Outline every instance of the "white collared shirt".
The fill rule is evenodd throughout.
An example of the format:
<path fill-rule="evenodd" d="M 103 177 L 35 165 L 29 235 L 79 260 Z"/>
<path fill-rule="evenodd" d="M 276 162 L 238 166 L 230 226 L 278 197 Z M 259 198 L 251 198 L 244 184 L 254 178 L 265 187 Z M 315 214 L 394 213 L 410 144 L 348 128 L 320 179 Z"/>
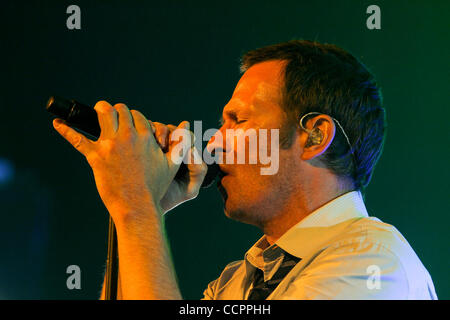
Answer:
<path fill-rule="evenodd" d="M 414 299 L 437 299 L 433 283 L 428 272 L 407 241 L 394 226 L 385 223 L 374 217 L 369 217 L 360 192 L 353 191 L 336 198 L 313 212 L 281 236 L 273 245 L 269 246 L 264 236 L 249 249 L 242 260 L 228 264 L 218 278 L 210 283 L 204 293 L 204 299 L 227 300 L 246 300 L 252 288 L 253 271 L 259 267 L 264 273 L 264 281 L 270 280 L 280 265 L 285 252 L 301 259 L 284 278 L 267 299 Z"/>

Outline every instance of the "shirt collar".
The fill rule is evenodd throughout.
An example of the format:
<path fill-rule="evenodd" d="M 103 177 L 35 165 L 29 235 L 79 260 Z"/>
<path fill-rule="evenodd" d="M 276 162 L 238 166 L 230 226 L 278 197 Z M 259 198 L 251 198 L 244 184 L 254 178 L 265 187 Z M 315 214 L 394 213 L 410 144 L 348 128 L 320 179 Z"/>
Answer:
<path fill-rule="evenodd" d="M 325 243 L 337 235 L 356 218 L 369 217 L 360 191 L 353 191 L 342 195 L 327 203 L 314 211 L 290 229 L 277 240 L 275 244 L 287 252 L 297 257 L 302 258 L 312 253 L 314 249 Z"/>
<path fill-rule="evenodd" d="M 279 247 L 275 244 L 270 245 L 267 241 L 265 236 L 263 236 L 246 252 L 245 257 L 245 261 L 246 271 L 249 275 L 253 269 L 257 268 L 263 271 L 264 277 L 264 282 L 270 279 L 276 271 L 281 263 L 284 256 L 284 251 Z"/>

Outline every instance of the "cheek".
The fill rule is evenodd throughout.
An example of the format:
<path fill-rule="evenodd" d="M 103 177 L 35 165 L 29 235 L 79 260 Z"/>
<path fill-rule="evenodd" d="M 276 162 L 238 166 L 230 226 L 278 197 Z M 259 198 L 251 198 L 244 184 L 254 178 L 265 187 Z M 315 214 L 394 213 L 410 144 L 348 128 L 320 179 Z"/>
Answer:
<path fill-rule="evenodd" d="M 266 164 L 270 160 L 268 158 L 273 154 L 278 155 L 279 151 L 279 129 L 256 129 L 250 128 L 248 129 L 240 129 L 227 132 L 227 145 L 229 149 L 227 163 L 242 164 Z"/>
<path fill-rule="evenodd" d="M 260 168 L 254 165 L 242 165 L 237 168 L 236 174 L 228 180 L 226 185 L 230 197 L 239 199 L 239 202 L 246 203 L 260 202 L 272 192 L 274 188 L 274 176 L 264 176 L 260 174 Z"/>
<path fill-rule="evenodd" d="M 233 141 L 235 157 L 237 158 L 237 164 L 243 164 L 254 165 L 258 163 L 258 154 L 259 142 L 258 132 L 254 129 L 248 129 L 244 131 L 240 129 L 235 136 Z"/>

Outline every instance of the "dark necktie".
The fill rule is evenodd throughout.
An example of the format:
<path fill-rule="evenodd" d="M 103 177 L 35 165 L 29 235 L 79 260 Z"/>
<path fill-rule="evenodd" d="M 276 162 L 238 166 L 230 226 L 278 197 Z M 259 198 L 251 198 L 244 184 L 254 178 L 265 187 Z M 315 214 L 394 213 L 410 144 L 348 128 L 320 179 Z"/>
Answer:
<path fill-rule="evenodd" d="M 264 279 L 264 272 L 257 267 L 254 273 L 253 283 L 253 287 L 248 296 L 248 300 L 265 300 L 291 270 L 301 259 L 291 255 L 285 252 L 282 264 L 280 266 L 276 272 L 271 279 L 265 282 Z"/>

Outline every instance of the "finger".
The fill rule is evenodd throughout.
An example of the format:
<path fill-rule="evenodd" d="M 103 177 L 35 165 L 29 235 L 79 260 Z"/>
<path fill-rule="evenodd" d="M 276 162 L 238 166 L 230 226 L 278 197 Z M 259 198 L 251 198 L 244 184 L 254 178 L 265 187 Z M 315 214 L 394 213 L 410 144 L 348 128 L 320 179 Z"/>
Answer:
<path fill-rule="evenodd" d="M 108 102 L 104 101 L 100 101 L 96 103 L 94 109 L 96 110 L 101 130 L 100 138 L 105 139 L 112 138 L 116 134 L 118 127 L 118 115 L 116 109 L 109 104 Z"/>
<path fill-rule="evenodd" d="M 204 163 L 197 148 L 193 145 L 190 149 L 186 156 L 186 161 L 190 176 L 194 178 L 198 177 L 202 177 L 206 175 L 207 170 L 207 166 L 205 162 Z"/>
<path fill-rule="evenodd" d="M 190 126 L 188 121 L 183 121 L 171 134 L 170 138 L 169 149 L 165 156 L 169 158 L 168 164 L 172 171 L 176 173 L 183 160 L 187 153 L 190 149 L 193 143 L 192 135 L 189 130 Z"/>
<path fill-rule="evenodd" d="M 169 124 L 167 126 L 172 133 L 177 127 L 175 125 Z"/>
<path fill-rule="evenodd" d="M 193 199 L 199 194 L 199 190 L 208 170 L 207 165 L 203 162 L 199 153 L 195 146 L 192 146 L 187 154 L 187 164 L 189 177 L 189 181 L 186 192 L 187 199 Z"/>
<path fill-rule="evenodd" d="M 176 144 L 178 142 L 178 138 L 176 139 L 172 139 L 172 134 L 178 127 L 174 125 L 170 124 L 168 124 L 167 127 L 169 128 L 170 132 L 168 141 L 169 145 Z M 194 137 L 193 133 L 191 131 L 191 138 Z M 193 141 L 192 139 L 191 141 Z"/>
<path fill-rule="evenodd" d="M 132 110 L 129 112 L 131 112 L 136 130 L 138 133 L 146 135 L 150 134 L 151 131 L 152 133 L 152 129 L 149 122 L 144 115 L 140 112 L 136 110 Z"/>
<path fill-rule="evenodd" d="M 119 103 L 114 105 L 114 107 L 118 113 L 118 120 L 119 118 L 118 128 L 117 132 L 120 134 L 129 133 L 135 132 L 135 128 L 133 122 L 133 118 L 130 111 L 126 105 L 122 103 Z"/>
<path fill-rule="evenodd" d="M 72 128 L 67 125 L 60 119 L 53 119 L 53 125 L 56 131 L 72 145 L 76 149 L 85 156 L 87 156 L 89 152 L 93 149 L 93 143 L 88 139 L 84 136 Z"/>
<path fill-rule="evenodd" d="M 161 148 L 164 152 L 167 152 L 169 144 L 169 136 L 171 131 L 170 130 L 167 126 L 161 123 L 157 122 L 153 122 L 153 124 L 155 128 L 155 136 Z"/>
<path fill-rule="evenodd" d="M 179 128 L 173 125 L 169 124 L 166 126 L 169 128 L 170 132 L 168 140 L 169 146 L 173 144 L 179 143 L 178 142 L 178 138 L 172 139 L 172 134 L 175 130 Z M 195 142 L 195 136 L 193 132 L 191 131 L 189 131 L 190 137 L 191 140 L 190 141 L 192 146 Z M 186 121 L 188 125 L 190 125 L 189 122 Z M 188 130 L 190 129 L 185 129 Z"/>
<path fill-rule="evenodd" d="M 132 110 L 130 111 L 132 115 L 135 128 L 137 133 L 142 136 L 148 138 L 148 141 L 151 147 L 151 148 L 160 149 L 156 140 L 153 133 L 152 125 L 151 121 L 147 120 L 145 116 L 140 112 L 136 110 Z"/>

